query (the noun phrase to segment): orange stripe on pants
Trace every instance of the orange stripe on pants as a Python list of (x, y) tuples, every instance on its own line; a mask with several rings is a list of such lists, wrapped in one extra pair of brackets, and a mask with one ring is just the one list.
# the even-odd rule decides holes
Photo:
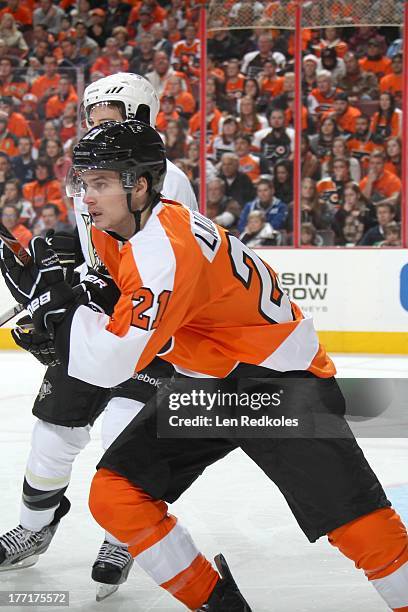
[[(96, 473), (92, 482), (89, 499), (89, 506), (92, 514), (97, 522), (120, 541), (127, 544), (129, 552), (135, 557), (161, 541), (175, 527), (176, 519), (167, 512), (168, 508), (166, 503), (161, 500), (155, 500), (145, 492), (120, 475), (101, 467)], [(204, 557), (200, 553), (187, 568), (168, 581), (160, 585), (189, 608), (194, 609), (199, 607), (208, 600), (219, 578), (218, 574)]]

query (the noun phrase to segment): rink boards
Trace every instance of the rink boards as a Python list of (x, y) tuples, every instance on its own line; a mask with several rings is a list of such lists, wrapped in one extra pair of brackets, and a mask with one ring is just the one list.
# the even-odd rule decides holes
[[(282, 287), (303, 310), (305, 315), (313, 317), (321, 340), (331, 352), (408, 354), (408, 251), (401, 249), (301, 249), (276, 249), (260, 249), (256, 252), (279, 273)], [(0, 278), (0, 312), (14, 304), (1, 278)], [(15, 347), (8, 329), (0, 329), (0, 348), (9, 349)]]

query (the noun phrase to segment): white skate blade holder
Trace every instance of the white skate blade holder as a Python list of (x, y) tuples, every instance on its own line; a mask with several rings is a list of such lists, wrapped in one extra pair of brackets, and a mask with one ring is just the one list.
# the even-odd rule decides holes
[(113, 594), (118, 590), (120, 585), (116, 584), (117, 585), (102, 583), (98, 582), (97, 584), (96, 582), (96, 601), (98, 602), (102, 601), (108, 597)]
[(12, 571), (24, 569), (30, 567), (34, 565), (38, 562), (39, 556), (37, 553), (36, 555), (32, 555), (13, 564), (8, 564), (4, 566), (0, 564), (0, 572)]

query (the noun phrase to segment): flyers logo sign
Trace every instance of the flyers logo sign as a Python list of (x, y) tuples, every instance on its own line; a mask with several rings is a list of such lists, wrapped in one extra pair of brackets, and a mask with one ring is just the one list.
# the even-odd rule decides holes
[(400, 278), (400, 301), (403, 308), (408, 312), (408, 263), (402, 267)]

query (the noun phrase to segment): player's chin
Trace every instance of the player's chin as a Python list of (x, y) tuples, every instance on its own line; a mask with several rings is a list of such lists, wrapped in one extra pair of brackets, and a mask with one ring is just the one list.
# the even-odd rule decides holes
[(94, 215), (92, 218), (93, 223), (96, 228), (100, 230), (107, 230), (109, 229), (109, 225), (108, 220), (103, 216), (105, 215)]

